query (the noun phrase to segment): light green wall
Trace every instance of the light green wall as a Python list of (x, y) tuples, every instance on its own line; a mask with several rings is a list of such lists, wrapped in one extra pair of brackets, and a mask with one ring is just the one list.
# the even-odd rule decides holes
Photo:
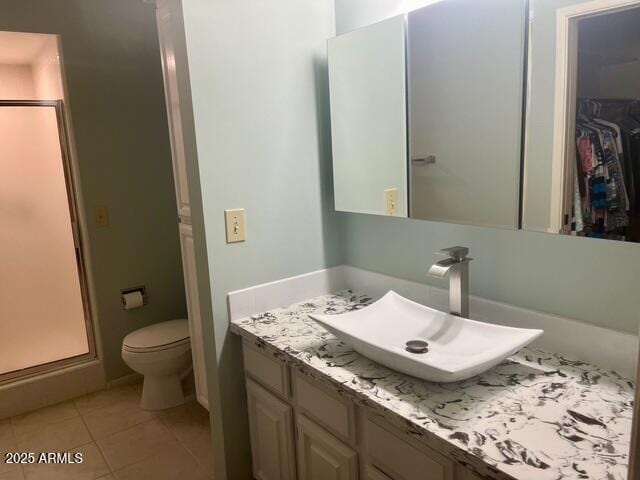
[[(471, 293), (494, 300), (577, 319), (611, 328), (637, 333), (640, 308), (640, 295), (636, 294), (640, 261), (640, 246), (618, 242), (570, 237), (521, 231), (513, 231), (353, 214), (343, 214), (345, 260), (347, 264), (416, 281), (446, 286), (446, 282), (438, 282), (425, 276), (428, 268), (437, 258), (433, 253), (441, 248), (458, 244), (468, 246), (475, 260), (471, 264)], [(362, 17), (368, 22), (382, 19), (387, 16), (382, 9), (377, 10), (378, 18), (364, 17), (362, 0), (336, 0), (336, 10), (338, 33), (362, 26)], [(389, 2), (389, 16), (399, 13)], [(545, 84), (539, 88), (553, 88), (552, 84)], [(551, 4), (541, 0), (533, 5)], [(547, 36), (553, 33), (545, 30)]]
[(447, 246), (462, 245), (470, 248), (470, 256), (474, 258), (470, 265), (470, 289), (472, 294), (522, 307), (573, 318), (611, 328), (637, 333), (640, 308), (640, 296), (636, 294), (640, 261), (640, 249), (638, 245), (541, 233), (496, 229), (345, 213), (344, 226), (346, 263), (355, 266), (419, 282), (428, 283), (446, 288), (446, 281), (437, 281), (426, 276), (427, 269), (439, 258), (433, 252)]
[[(120, 357), (122, 339), (128, 332), (149, 324), (186, 315), (186, 310), (177, 224), (177, 218), (154, 6), (135, 0), (21, 0), (0, 2), (0, 29), (57, 34), (61, 35), (67, 86), (77, 153), (75, 160), (79, 168), (79, 181), (87, 218), (85, 241), (96, 308), (94, 315), (101, 335), (103, 358), (107, 380), (131, 373)], [(119, 289), (140, 284), (147, 285), (150, 304), (144, 308), (128, 312), (122, 310)], [(97, 229), (93, 221), (92, 212), (96, 205), (108, 205), (111, 225), (107, 228)]]
[[(205, 338), (216, 339), (205, 344), (214, 427), (216, 478), (240, 479), (249, 478), (249, 457), (245, 398), (239, 340), (230, 333), (226, 295), (231, 291), (341, 263), (337, 215), (332, 213), (330, 142), (326, 61), (326, 40), (334, 35), (333, 4), (328, 1), (306, 0), (281, 0), (277, 2), (258, 0), (183, 0), (183, 7), (192, 95), (207, 252), (213, 305), (213, 325), (204, 321)], [(247, 242), (226, 245), (223, 211), (229, 208), (246, 208)], [(196, 231), (196, 242), (202, 238)]]

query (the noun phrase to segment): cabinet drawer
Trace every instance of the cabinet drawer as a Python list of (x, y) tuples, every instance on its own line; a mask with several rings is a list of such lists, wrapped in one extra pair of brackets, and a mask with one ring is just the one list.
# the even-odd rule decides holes
[(289, 376), (289, 371), (287, 365), (265, 354), (244, 341), (243, 346), (244, 368), (246, 372), (263, 386), (268, 388), (286, 399), (290, 397)]
[(351, 444), (355, 445), (355, 414), (353, 404), (347, 400), (307, 379), (294, 370), (293, 375), (293, 391), (296, 405), (309, 416), (327, 428), (337, 436)]
[(365, 434), (367, 450), (372, 463), (386, 474), (396, 480), (453, 480), (454, 474), (454, 465), (451, 460), (423, 445), (419, 446), (402, 438), (400, 432), (392, 434), (388, 427), (384, 427), (368, 418), (365, 425)]

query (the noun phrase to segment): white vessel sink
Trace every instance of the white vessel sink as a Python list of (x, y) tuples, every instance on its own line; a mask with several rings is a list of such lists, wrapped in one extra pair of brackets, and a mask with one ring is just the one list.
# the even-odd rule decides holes
[[(340, 339), (349, 344), (359, 353), (389, 368), (423, 379), (436, 382), (452, 382), (470, 378), (491, 368), (540, 336), (544, 330), (513, 328), (465, 319), (427, 307), (404, 298), (390, 290), (384, 297), (366, 308), (339, 315), (309, 315)], [(424, 353), (412, 353), (407, 350), (407, 342), (414, 340), (428, 343), (428, 351)]]

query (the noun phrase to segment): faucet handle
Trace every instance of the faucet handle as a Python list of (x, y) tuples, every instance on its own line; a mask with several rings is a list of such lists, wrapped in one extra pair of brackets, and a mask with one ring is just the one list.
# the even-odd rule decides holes
[(458, 261), (465, 259), (469, 252), (469, 250), (467, 247), (457, 246), (445, 248), (436, 252), (436, 254), (446, 256), (455, 260)]

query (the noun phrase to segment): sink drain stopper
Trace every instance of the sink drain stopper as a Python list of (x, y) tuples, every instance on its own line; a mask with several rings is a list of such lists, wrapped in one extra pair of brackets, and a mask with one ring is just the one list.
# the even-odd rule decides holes
[(427, 353), (429, 344), (425, 341), (421, 340), (411, 340), (406, 342), (405, 346), (407, 351), (411, 353)]

